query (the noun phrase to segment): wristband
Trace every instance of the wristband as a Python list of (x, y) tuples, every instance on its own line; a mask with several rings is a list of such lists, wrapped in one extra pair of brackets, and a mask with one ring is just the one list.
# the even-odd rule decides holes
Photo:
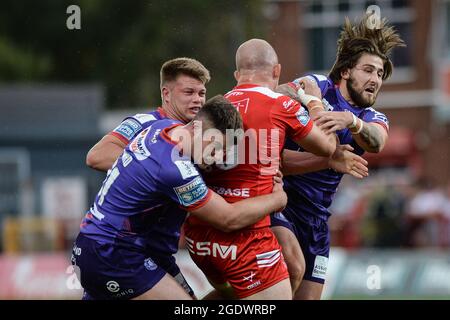
[(322, 101), (318, 98), (312, 95), (306, 94), (304, 91), (304, 89), (300, 87), (297, 91), (297, 93), (299, 96), (302, 103), (303, 104), (306, 106), (312, 101), (316, 101), (320, 102)]
[(325, 111), (322, 105), (314, 105), (313, 107), (309, 108), (308, 109), (309, 112), (313, 111), (314, 109), (319, 108), (323, 111)]
[(352, 113), (351, 112), (352, 116), (352, 124), (347, 127), (350, 129), (354, 129), (356, 127), (357, 121), (357, 117)]
[(352, 132), (351, 131), (352, 135), (358, 134), (362, 131), (363, 127), (363, 123), (365, 123), (360, 119), (359, 118), (361, 126), (360, 127), (356, 132)]

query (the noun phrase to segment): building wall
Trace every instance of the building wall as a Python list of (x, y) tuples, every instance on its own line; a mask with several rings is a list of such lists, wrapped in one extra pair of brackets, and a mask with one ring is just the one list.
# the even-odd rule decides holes
[[(433, 65), (431, 49), (433, 45), (432, 40), (432, 27), (441, 24), (433, 24), (433, 7), (437, 4), (436, 0), (432, 1), (410, 0), (410, 7), (413, 8), (414, 16), (412, 28), (413, 41), (407, 44), (412, 53), (412, 66), (415, 76), (410, 81), (396, 82), (388, 81), (384, 84), (377, 103), (376, 108), (387, 115), (390, 121), (391, 127), (407, 128), (414, 134), (416, 147), (423, 161), (421, 172), (425, 177), (439, 184), (444, 184), (450, 180), (450, 128), (448, 124), (439, 122), (434, 115), (433, 99), (429, 98), (433, 93)], [(269, 41), (277, 51), (282, 65), (282, 83), (291, 80), (308, 71), (303, 61), (308, 51), (303, 49), (308, 45), (301, 24), (302, 14), (304, 10), (302, 1), (274, 1), (269, 4), (271, 14), (268, 17), (270, 28)], [(383, 156), (382, 152), (379, 156)]]

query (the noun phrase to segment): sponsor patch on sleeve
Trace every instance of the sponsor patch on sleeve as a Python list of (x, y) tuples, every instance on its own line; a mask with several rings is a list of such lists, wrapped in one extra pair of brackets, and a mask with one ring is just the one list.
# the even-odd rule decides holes
[(156, 121), (157, 119), (154, 115), (150, 114), (137, 114), (133, 117), (135, 118), (142, 124), (152, 121)]
[(129, 119), (124, 120), (120, 125), (113, 130), (113, 132), (115, 132), (121, 135), (128, 140), (131, 141), (142, 128), (141, 124), (136, 120), (131, 118), (127, 118)]
[(174, 161), (174, 162), (182, 176), (183, 179), (186, 179), (194, 176), (198, 176), (199, 174), (195, 167), (192, 163), (191, 161), (178, 160)]
[(208, 193), (208, 188), (201, 177), (199, 176), (188, 183), (181, 186), (175, 187), (173, 188), (179, 200), (180, 204), (186, 207), (193, 205), (204, 198)]
[(310, 119), (310, 117), (308, 113), (305, 108), (301, 107), (299, 107), (301, 108), (297, 111), (296, 116), (299, 122), (304, 126), (306, 126), (308, 123)]

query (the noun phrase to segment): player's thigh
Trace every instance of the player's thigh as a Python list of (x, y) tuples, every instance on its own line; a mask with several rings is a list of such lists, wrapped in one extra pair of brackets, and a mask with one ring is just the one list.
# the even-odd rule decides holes
[(226, 299), (228, 300), (235, 299), (237, 298), (234, 291), (232, 286), (227, 282), (223, 283), (216, 283), (210, 279), (208, 279), (209, 283), (215, 288), (211, 291), (205, 296), (204, 296), (202, 300), (222, 300)]
[(143, 253), (135, 250), (130, 250), (107, 243), (99, 243), (80, 234), (76, 240), (76, 244), (73, 251), (72, 263), (79, 268), (81, 284), (87, 293), (85, 298), (106, 300), (113, 299), (131, 299), (139, 296), (153, 288), (166, 275), (166, 271), (159, 266), (149, 257)]
[(291, 285), (289, 279), (285, 279), (269, 287), (250, 296), (244, 298), (241, 300), (292, 300)]
[(132, 299), (134, 300), (192, 300), (191, 296), (185, 291), (173, 277), (168, 274), (166, 274), (159, 282), (150, 289), (144, 293)]
[(299, 289), (297, 291), (294, 296), (294, 300), (320, 300), (322, 293), (324, 284), (316, 282), (307, 280), (303, 280), (300, 285)]
[(272, 230), (282, 248), (282, 252), (289, 271), (290, 276), (302, 280), (305, 269), (305, 261), (303, 253), (298, 240), (294, 234), (291, 230), (285, 227), (281, 226), (272, 226)]

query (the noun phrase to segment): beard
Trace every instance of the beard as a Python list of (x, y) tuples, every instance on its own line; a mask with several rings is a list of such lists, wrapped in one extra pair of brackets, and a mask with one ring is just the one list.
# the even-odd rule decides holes
[(372, 99), (370, 98), (366, 98), (363, 96), (364, 90), (362, 89), (360, 93), (357, 89), (355, 89), (354, 83), (355, 85), (355, 80), (354, 78), (350, 76), (346, 83), (346, 87), (348, 92), (351, 99), (355, 104), (355, 106), (365, 108), (370, 107), (374, 104), (376, 100), (377, 94), (374, 94)]

